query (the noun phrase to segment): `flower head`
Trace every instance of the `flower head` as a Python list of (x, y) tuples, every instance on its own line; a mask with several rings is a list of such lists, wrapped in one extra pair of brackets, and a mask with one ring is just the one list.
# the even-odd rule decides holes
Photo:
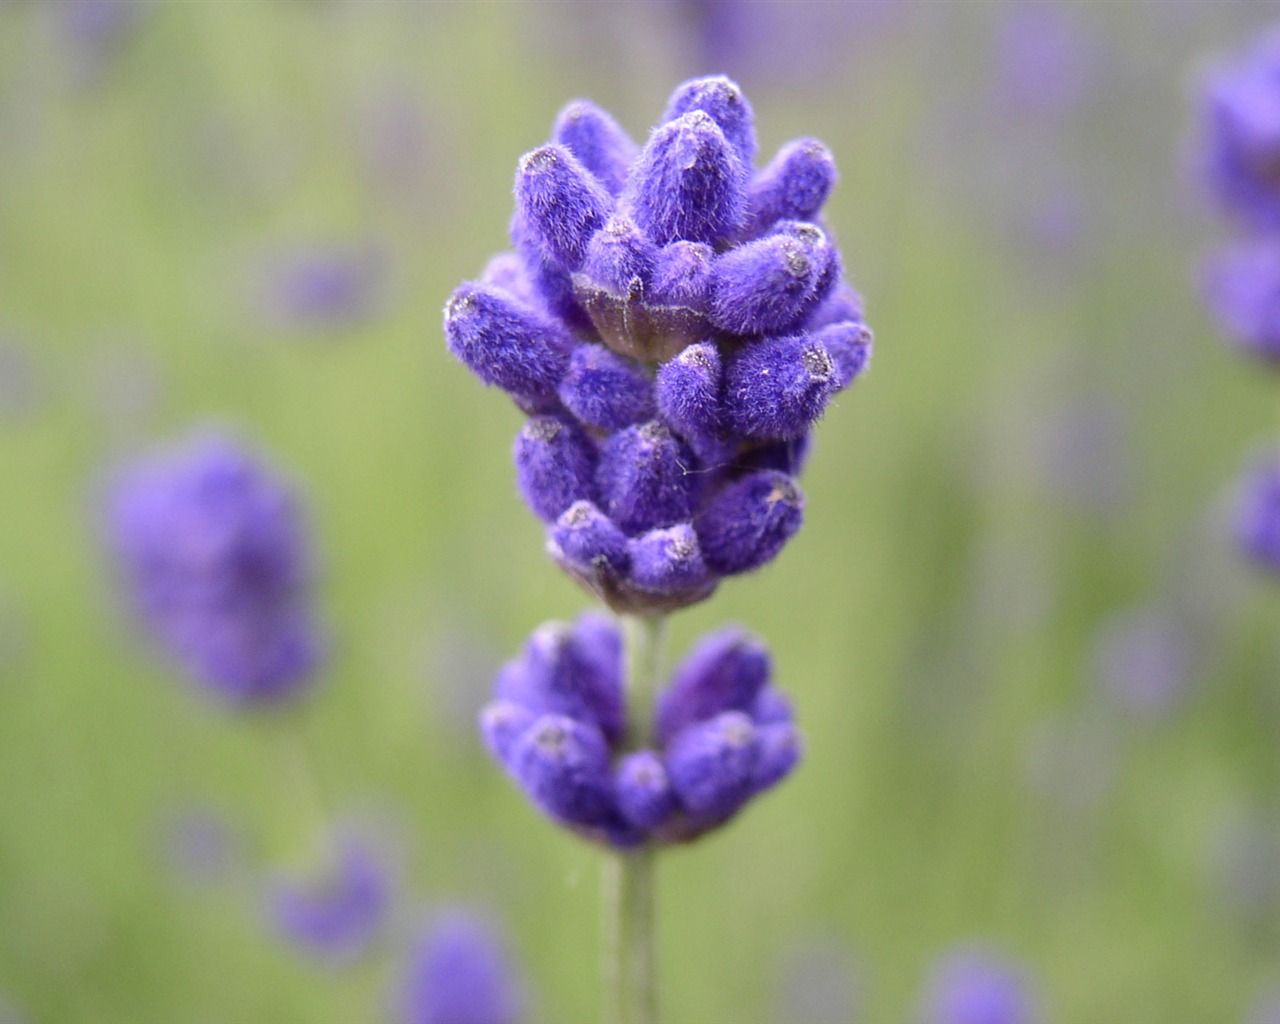
[(952, 951), (939, 961), (930, 976), (921, 1013), (922, 1024), (1034, 1024), (1041, 1019), (1039, 1008), (1022, 969), (994, 951), (979, 947), (966, 947)]
[(805, 501), (796, 481), (810, 430), (832, 399), (864, 370), (872, 347), (859, 298), (842, 280), (841, 256), (818, 215), (837, 178), (832, 153), (816, 138), (791, 141), (762, 169), (753, 168), (757, 146), (751, 106), (735, 82), (721, 76), (689, 80), (675, 90), (661, 121), (643, 146), (637, 146), (606, 112), (581, 99), (567, 106), (556, 121), (551, 141), (520, 158), (515, 181), (514, 251), (496, 256), (479, 280), (459, 286), (444, 309), (448, 348), (483, 380), (506, 390), (531, 418), (515, 443), (520, 493), (548, 528), (548, 550), (563, 569), (617, 611), (652, 613), (676, 609), (710, 596), (721, 578), (757, 569), (772, 559), (801, 525)]
[(177, 449), (137, 463), (118, 477), (109, 497), (107, 525), (133, 603), (151, 635), (197, 682), (233, 706), (276, 701), (293, 695), (311, 679), (321, 657), (320, 638), (309, 607), (311, 557), (301, 512), (292, 490), (253, 454), (224, 436), (200, 436)]
[(395, 1019), (401, 1024), (515, 1024), (523, 1018), (520, 987), (499, 937), (493, 927), (473, 913), (457, 910), (440, 915), (414, 948), (395, 1004)]
[[(656, 705), (653, 723), (628, 721), (623, 699), (621, 639), (614, 623), (603, 613), (585, 613), (574, 623), (547, 623), (531, 635), (522, 654), (499, 671), (493, 700), (481, 713), (481, 727), (489, 749), (539, 809), (556, 821), (596, 841), (620, 847), (689, 841), (731, 819), (748, 801), (788, 775), (801, 756), (801, 740), (787, 698), (772, 684), (769, 653), (758, 640), (732, 626), (705, 636), (676, 669)], [(635, 741), (652, 733), (652, 747)]]

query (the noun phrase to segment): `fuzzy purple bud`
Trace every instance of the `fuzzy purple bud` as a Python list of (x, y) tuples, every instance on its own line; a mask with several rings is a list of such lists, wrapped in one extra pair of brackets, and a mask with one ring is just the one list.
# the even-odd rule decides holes
[(697, 109), (655, 129), (635, 165), (622, 200), (630, 205), (635, 222), (660, 246), (682, 239), (713, 244), (737, 233), (745, 214), (746, 167), (713, 119)]
[(571, 357), (568, 370), (560, 385), (559, 396), (565, 407), (587, 426), (603, 431), (612, 432), (651, 419), (655, 412), (651, 382), (635, 363), (618, 355), (604, 345), (585, 343), (576, 348)]
[(1235, 342), (1252, 353), (1272, 363), (1280, 363), (1280, 242), (1270, 236), (1238, 243), (1219, 253), (1206, 267), (1203, 279), (1205, 301), (1221, 327)]
[(608, 113), (589, 101), (577, 100), (567, 105), (558, 116), (553, 131), (553, 140), (569, 150), (605, 187), (613, 195), (619, 194), (624, 186), (628, 170), (639, 152), (637, 145)]
[(750, 709), (750, 713), (757, 726), (791, 723), (794, 717), (791, 701), (782, 690), (773, 685), (766, 685), (761, 691)]
[(710, 246), (699, 242), (677, 241), (663, 247), (658, 253), (653, 269), (649, 297), (654, 304), (687, 308), (701, 313), (710, 308), (712, 290), (712, 267), (716, 251)]
[(516, 701), (536, 712), (565, 714), (598, 727), (610, 743), (620, 740), (625, 728), (620, 652), (608, 650), (593, 631), (581, 637), (576, 626), (560, 622), (550, 622), (539, 627), (529, 638), (525, 646), (523, 686), (518, 690), (501, 690), (499, 695)]
[(670, 122), (693, 111), (702, 111), (711, 117), (737, 152), (744, 166), (750, 167), (755, 157), (757, 148), (753, 110), (738, 85), (726, 76), (709, 76), (683, 82), (672, 94), (662, 118), (663, 123)]
[(589, 437), (572, 421), (564, 417), (540, 416), (529, 420), (517, 436), (513, 451), (519, 489), (529, 507), (546, 522), (555, 522), (574, 502), (591, 499), (593, 491), (592, 479), (595, 467), (595, 448)]
[(689, 524), (681, 523), (668, 528), (653, 530), (633, 540), (629, 549), (631, 562), (630, 583), (642, 590), (658, 594), (677, 594), (704, 589), (713, 580), (702, 558), (696, 534)]
[(783, 439), (801, 436), (823, 413), (843, 374), (820, 339), (805, 334), (760, 339), (745, 346), (730, 360), (725, 370), (723, 410), (728, 427), (736, 434), (754, 439)]
[[(507, 766), (516, 741), (532, 724), (536, 716), (530, 709), (509, 699), (500, 699), (487, 704), (480, 712), (480, 731), (487, 748), (498, 762)], [(524, 673), (524, 666), (518, 662), (513, 662), (503, 667), (502, 674), (511, 679)], [(495, 688), (501, 692), (513, 687), (499, 685)]]
[(615, 768), (615, 793), (619, 812), (625, 821), (634, 828), (646, 831), (659, 827), (676, 808), (676, 801), (662, 760), (650, 749), (623, 756)]
[(139, 464), (119, 478), (109, 499), (108, 518), (111, 537), (141, 617), (161, 646), (199, 682), (228, 702), (238, 705), (282, 699), (298, 691), (311, 677), (321, 656), (319, 639), (308, 608), (309, 542), (293, 491), (252, 454), (223, 437), (209, 435), (169, 454)]
[(724, 575), (732, 575), (753, 570), (769, 562), (798, 530), (803, 521), (804, 496), (792, 478), (775, 470), (753, 473), (730, 485), (720, 492), (695, 523), (705, 561), (712, 570)]
[(1280, 573), (1280, 462), (1275, 457), (1269, 456), (1255, 461), (1242, 480), (1233, 519), (1233, 533), (1238, 548), (1254, 563), (1272, 573)]
[(630, 566), (627, 536), (590, 501), (578, 501), (568, 508), (557, 521), (551, 532), (552, 555), (574, 573), (583, 574), (608, 573), (617, 578), (625, 575)]
[(920, 1016), (922, 1024), (1034, 1024), (1042, 1018), (1026, 979), (1019, 968), (994, 952), (979, 948), (965, 948), (954, 951), (937, 964), (929, 979)]
[(305, 881), (290, 879), (278, 881), (269, 896), (268, 913), (273, 926), (282, 936), (305, 952), (328, 961), (340, 962), (351, 960), (366, 950), (386, 921), (391, 899), (391, 882), (386, 868), (367, 846), (348, 841), (340, 849), (337, 862), (326, 877)]
[(757, 726), (757, 757), (752, 776), (752, 792), (761, 792), (775, 785), (791, 773), (801, 759), (803, 752), (803, 744), (800, 731), (788, 723)]
[(592, 238), (587, 248), (581, 272), (582, 284), (603, 289), (613, 295), (639, 301), (644, 298), (658, 255), (658, 248), (625, 215), (614, 215)]
[(664, 743), (692, 724), (726, 711), (750, 711), (770, 678), (771, 666), (768, 650), (760, 642), (738, 627), (728, 626), (704, 636), (675, 669), (670, 684), (659, 696), (655, 713), (657, 736)]
[(654, 384), (655, 399), (664, 423), (688, 439), (714, 437), (721, 430), (720, 399), (722, 364), (718, 349), (713, 342), (700, 342), (685, 348), (676, 357), (659, 367)]
[(582, 265), (591, 236), (601, 228), (612, 211), (613, 201), (604, 187), (565, 147), (549, 144), (528, 153), (520, 159), (515, 181), (516, 211), (548, 259), (569, 270), (576, 270)]
[(864, 324), (844, 321), (831, 324), (812, 334), (813, 340), (822, 345), (831, 358), (834, 366), (834, 378), (833, 383), (835, 391), (844, 390), (867, 368), (872, 352), (872, 333)]
[(695, 473), (693, 456), (667, 428), (656, 420), (612, 434), (601, 450), (596, 477), (602, 510), (630, 536), (688, 520), (693, 510), (699, 479)]
[(693, 725), (679, 733), (670, 743), (666, 756), (666, 765), (671, 784), (682, 806), (696, 817), (710, 821), (722, 820), (736, 811), (751, 794), (757, 757), (757, 741), (756, 730), (750, 718), (742, 712), (730, 711)]
[(510, 769), (530, 799), (547, 814), (567, 824), (596, 828), (608, 824), (614, 809), (608, 748), (599, 729), (564, 715), (547, 714), (538, 718), (516, 743), (511, 753)]
[(833, 156), (828, 148), (818, 139), (802, 138), (790, 142), (783, 146), (773, 160), (752, 179), (748, 195), (748, 219), (744, 234), (753, 237), (763, 234), (780, 220), (812, 221), (828, 197), (838, 178)]
[(396, 1024), (516, 1024), (522, 1017), (520, 988), (499, 937), (490, 925), (469, 912), (453, 911), (440, 917), (412, 950), (403, 982), (395, 1000)]
[(712, 267), (712, 305), (709, 315), (713, 324), (725, 331), (746, 335), (784, 331), (797, 325), (825, 294), (821, 288), (831, 264), (833, 250), (824, 233), (815, 226), (787, 221), (785, 229), (728, 250), (715, 260)]
[(517, 396), (531, 400), (545, 399), (552, 396), (567, 367), (573, 338), (561, 323), (496, 287), (471, 283), (457, 288), (445, 308), (444, 327), (449, 349), (487, 384), (496, 385)]

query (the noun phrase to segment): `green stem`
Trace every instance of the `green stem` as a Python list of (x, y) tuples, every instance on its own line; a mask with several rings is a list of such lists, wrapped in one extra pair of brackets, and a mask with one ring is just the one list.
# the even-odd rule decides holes
[[(633, 850), (612, 852), (606, 861), (604, 874), (606, 1019), (610, 1024), (654, 1024), (657, 1018), (657, 996), (655, 942), (655, 848), (647, 846)], [(639, 749), (650, 744), (655, 697), (661, 672), (661, 651), (666, 619), (659, 617), (625, 616), (623, 622), (626, 641), (625, 664), (629, 730), (626, 739), (627, 750)]]

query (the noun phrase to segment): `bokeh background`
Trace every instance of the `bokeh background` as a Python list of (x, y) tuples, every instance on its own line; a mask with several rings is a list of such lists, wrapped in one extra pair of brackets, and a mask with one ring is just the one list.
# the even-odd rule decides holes
[[(446, 355), (439, 313), (450, 290), (504, 245), (515, 159), (544, 140), (562, 103), (587, 95), (641, 138), (683, 76), (728, 71), (753, 100), (764, 154), (802, 133), (827, 140), (843, 172), (827, 213), (877, 336), (873, 368), (826, 415), (806, 477), (808, 524), (776, 564), (673, 620), (672, 656), (713, 625), (737, 620), (766, 637), (809, 740), (797, 775), (725, 831), (661, 859), (659, 934), (666, 1020), (673, 1022), (911, 1022), (938, 957), (972, 943), (1009, 957), (1052, 1022), (1249, 1020), (1280, 982), (1280, 592), (1237, 561), (1222, 518), (1243, 455), (1278, 430), (1277, 381), (1227, 350), (1198, 305), (1195, 267), (1225, 230), (1205, 210), (1190, 171), (1197, 77), (1278, 14), (1271, 4), (1214, 0), (1052, 3), (218, 3), (0, 2), (0, 995), (0, 1020), (136, 1022), (382, 1021), (414, 924), (443, 904), (477, 905), (506, 926), (538, 1023), (596, 1020), (599, 853), (546, 825), (483, 754), (472, 724), (494, 669), (541, 620), (574, 616), (589, 600), (543, 556), (541, 528), (517, 498), (508, 451), (521, 414)], [(137, 640), (103, 549), (101, 483), (119, 461), (208, 422), (231, 425), (289, 471), (306, 497), (323, 566), (319, 600), (334, 656), (301, 722), (333, 815), (378, 841), (397, 876), (394, 918), (365, 956), (340, 968), (316, 964), (263, 927), (260, 883), (288, 842), (297, 807), (274, 727), (217, 708)]]

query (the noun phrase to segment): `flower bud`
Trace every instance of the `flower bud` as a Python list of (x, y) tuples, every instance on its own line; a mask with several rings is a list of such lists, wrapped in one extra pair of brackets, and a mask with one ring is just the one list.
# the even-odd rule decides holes
[(670, 122), (692, 111), (703, 111), (715, 121), (728, 141), (735, 149), (744, 166), (749, 168), (754, 160), (757, 148), (753, 111), (745, 96), (735, 82), (724, 76), (709, 76), (683, 82), (672, 94), (662, 118), (663, 123)]
[[(480, 731), (487, 748), (499, 763), (507, 765), (516, 742), (535, 720), (535, 713), (512, 700), (498, 699), (485, 705), (480, 714)], [(508, 677), (508, 687), (503, 687), (500, 682), (496, 689), (510, 688), (516, 674), (524, 671), (523, 665), (517, 661), (508, 663), (501, 672)]]
[(729, 361), (725, 371), (723, 411), (728, 428), (738, 436), (760, 439), (783, 439), (801, 436), (823, 412), (839, 381), (840, 370), (821, 340), (805, 334), (760, 339), (745, 346)]
[(515, 395), (535, 400), (552, 396), (567, 367), (573, 338), (559, 322), (493, 286), (472, 283), (458, 287), (445, 307), (444, 328), (449, 349), (487, 384), (496, 385)]
[(688, 520), (693, 512), (698, 481), (691, 454), (667, 428), (656, 420), (612, 434), (601, 450), (596, 476), (601, 507), (629, 536)]
[(558, 394), (565, 407), (590, 428), (611, 432), (651, 419), (654, 413), (653, 393), (650, 379), (630, 360), (625, 359), (603, 345), (585, 342), (575, 349), (570, 359), (568, 370), (560, 385)]
[(625, 575), (630, 567), (630, 558), (627, 538), (616, 525), (589, 501), (578, 501), (569, 507), (556, 522), (551, 532), (552, 556), (574, 574), (591, 575), (605, 571), (616, 579)]
[(726, 818), (741, 806), (753, 791), (752, 779), (757, 759), (756, 729), (747, 714), (736, 711), (729, 711), (690, 726), (672, 740), (666, 753), (666, 765), (671, 784), (682, 806), (694, 816), (711, 821)]
[(665, 768), (660, 758), (652, 750), (643, 750), (620, 758), (614, 770), (615, 793), (618, 809), (624, 820), (634, 828), (646, 831), (659, 827), (675, 809), (676, 803)]
[(848, 387), (865, 369), (869, 362), (872, 352), (872, 333), (864, 324), (847, 321), (830, 324), (811, 335), (814, 341), (822, 345), (830, 356), (835, 369), (833, 382), (835, 391), (840, 391)]
[(660, 248), (655, 262), (649, 292), (650, 300), (655, 304), (687, 308), (700, 314), (710, 307), (712, 282), (712, 264), (716, 253), (711, 246), (699, 242), (677, 241)]
[(833, 250), (824, 233), (814, 226), (787, 221), (787, 228), (731, 249), (720, 255), (712, 264), (712, 302), (709, 316), (713, 324), (725, 331), (744, 335), (779, 332), (796, 326), (824, 295), (821, 289), (833, 261)]
[(575, 100), (567, 105), (559, 114), (553, 130), (553, 140), (566, 148), (615, 196), (620, 193), (625, 183), (628, 170), (639, 152), (637, 145), (607, 112), (589, 101)]
[(784, 474), (772, 471), (761, 471), (742, 478), (720, 492), (695, 523), (704, 559), (712, 570), (723, 575), (732, 575), (749, 571), (768, 563), (800, 527), (803, 517), (804, 498), (794, 480)]
[(629, 549), (631, 564), (629, 582), (642, 590), (658, 594), (669, 595), (701, 590), (713, 582), (702, 557), (695, 532), (688, 523), (681, 523), (668, 528), (652, 530), (631, 541)]
[(511, 753), (511, 770), (531, 800), (546, 813), (565, 823), (596, 828), (607, 824), (614, 810), (608, 749), (599, 730), (563, 715), (547, 714), (538, 718), (517, 741)]
[(615, 295), (637, 301), (645, 298), (659, 250), (636, 226), (628, 217), (620, 214), (612, 217), (592, 238), (587, 248), (581, 272), (583, 278)]
[(782, 147), (772, 161), (752, 179), (748, 192), (748, 217), (744, 235), (754, 237), (764, 233), (780, 220), (812, 221), (829, 195), (837, 179), (834, 159), (829, 149), (818, 139), (804, 138), (791, 141)]
[(803, 745), (799, 730), (789, 723), (757, 726), (757, 758), (752, 774), (751, 787), (755, 794), (773, 786), (787, 776), (796, 767), (803, 753)]
[(701, 342), (687, 347), (672, 359), (659, 367), (654, 382), (655, 400), (664, 422), (687, 439), (713, 437), (721, 430), (720, 397), (722, 366), (719, 352), (713, 342)]
[(525, 671), (522, 679), (515, 681), (522, 686), (518, 694), (500, 691), (499, 695), (515, 700), (535, 712), (564, 714), (598, 727), (609, 742), (621, 740), (624, 729), (624, 703), (619, 652), (612, 655), (591, 637), (580, 637), (575, 626), (562, 622), (547, 622), (535, 630), (526, 643), (523, 660)]
[(593, 492), (593, 474), (595, 466), (595, 452), (593, 443), (575, 423), (567, 418), (551, 416), (538, 416), (529, 420), (517, 436), (513, 452), (519, 489), (529, 507), (546, 522), (555, 522), (571, 505), (580, 500), (589, 500)]
[(523, 156), (519, 162), (515, 183), (516, 210), (547, 258), (568, 270), (576, 270), (582, 265), (591, 236), (600, 229), (612, 211), (613, 202), (607, 191), (569, 151), (562, 146), (547, 144)]
[(713, 244), (736, 233), (744, 218), (746, 171), (741, 160), (714, 120), (697, 109), (655, 129), (638, 159), (623, 196), (640, 228), (660, 246), (682, 239)]
[(770, 657), (764, 645), (740, 628), (730, 626), (722, 628), (702, 638), (673, 672), (671, 683), (659, 696), (655, 715), (657, 736), (661, 742), (667, 743), (678, 733), (692, 724), (726, 711), (750, 711), (767, 683), (771, 672)]

